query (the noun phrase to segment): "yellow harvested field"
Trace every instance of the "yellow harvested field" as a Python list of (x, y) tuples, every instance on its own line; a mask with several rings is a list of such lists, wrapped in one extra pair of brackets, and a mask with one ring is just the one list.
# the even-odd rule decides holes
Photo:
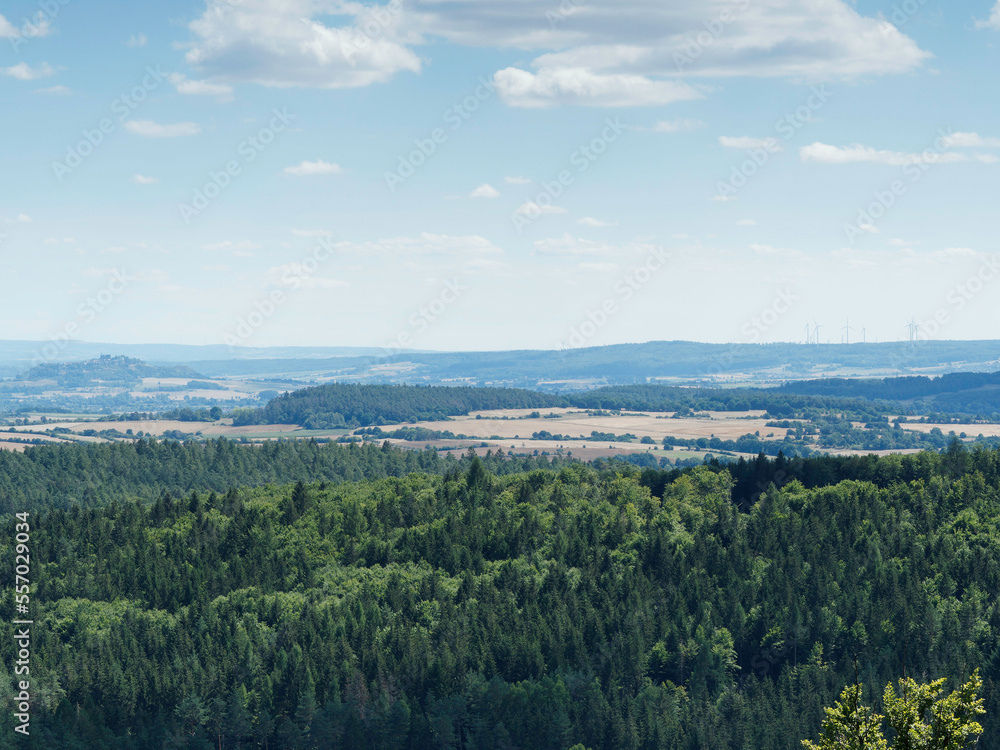
[(31, 446), (23, 444), (6, 442), (0, 441), (0, 450), (8, 450), (16, 452), (23, 452), (26, 448)]
[[(225, 436), (238, 438), (243, 435), (265, 432), (291, 432), (302, 429), (295, 425), (271, 425), (235, 427), (225, 422), (210, 423), (206, 422), (188, 422), (172, 420), (135, 420), (137, 421), (107, 422), (91, 421), (77, 422), (49, 422), (45, 428), (65, 427), (77, 433), (90, 428), (99, 431), (111, 429), (124, 433), (131, 429), (135, 433), (141, 432), (156, 435), (175, 430), (186, 433), (200, 432), (206, 436)], [(38, 429), (38, 424), (31, 427), (17, 429)]]
[[(620, 434), (632, 433), (638, 437), (649, 436), (659, 444), (665, 436), (692, 438), (716, 436), (722, 439), (734, 439), (759, 431), (762, 437), (774, 431), (776, 438), (784, 437), (784, 430), (766, 427), (767, 420), (760, 418), (761, 412), (714, 413), (711, 418), (676, 418), (656, 413), (644, 413), (639, 416), (590, 416), (578, 410), (553, 410), (541, 412), (565, 414), (561, 418), (503, 419), (495, 418), (502, 414), (513, 416), (530, 414), (532, 410), (513, 410), (505, 412), (480, 412), (482, 419), (476, 419), (476, 414), (455, 419), (420, 423), (420, 427), (485, 439), (495, 435), (505, 438), (529, 439), (533, 433), (544, 431), (578, 438), (582, 435), (588, 439), (593, 431)], [(387, 432), (413, 425), (400, 424), (381, 428)]]
[(930, 433), (934, 428), (938, 428), (946, 435), (953, 431), (957, 436), (963, 432), (971, 437), (975, 437), (981, 434), (987, 437), (1000, 436), (1000, 424), (914, 424), (904, 423), (900, 425), (903, 429), (926, 433)]

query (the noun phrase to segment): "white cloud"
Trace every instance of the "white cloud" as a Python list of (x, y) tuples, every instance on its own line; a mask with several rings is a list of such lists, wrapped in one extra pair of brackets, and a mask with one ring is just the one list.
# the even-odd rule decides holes
[[(901, 73), (915, 69), (930, 56), (885, 19), (862, 16), (844, 0), (758, 0), (741, 10), (730, 0), (678, 0), (668, 3), (653, 3), (648, 0), (591, 0), (574, 13), (573, 23), (531, 37), (528, 18), (537, 26), (536, 2), (514, 0), (506, 4), (501, 25), (490, 14), (475, 11), (428, 13), (436, 32), (460, 43), (473, 43), (556, 50), (531, 61), (536, 74), (513, 68), (497, 74), (497, 83), (518, 84), (531, 95), (521, 106), (541, 106), (540, 99), (548, 98), (552, 104), (566, 102), (599, 104), (617, 98), (624, 104), (661, 103), (676, 98), (657, 88), (664, 81), (683, 76), (725, 77), (732, 76), (778, 77), (800, 80), (856, 79), (862, 76)], [(599, 95), (578, 84), (569, 96), (560, 86), (539, 86), (532, 77), (545, 81), (567, 78), (603, 82)], [(417, 8), (442, 7), (429, 0), (422, 0)], [(717, 34), (705, 32), (710, 21), (722, 30)], [(697, 42), (707, 35), (709, 44)]]
[(17, 38), (21, 35), (18, 30), (0, 13), (0, 38)]
[(668, 133), (691, 132), (706, 127), (706, 123), (699, 120), (680, 118), (675, 118), (671, 120), (663, 120), (659, 121), (653, 126), (649, 128), (636, 128), (650, 132), (663, 133)]
[(40, 89), (36, 89), (35, 93), (47, 95), (63, 96), (72, 94), (70, 89), (63, 85), (57, 85), (55, 86), (42, 88)]
[(1000, 30), (1000, 0), (998, 0), (997, 4), (994, 6), (988, 19), (984, 20), (976, 20), (976, 28), (988, 28), (996, 30)]
[[(399, 71), (420, 72), (420, 57), (395, 38), (403, 13), (385, 10), (388, 22), (381, 23), (361, 3), (345, 3), (338, 0), (242, 0), (238, 3), (221, 0), (208, 0), (204, 14), (188, 26), (195, 37), (186, 56), (187, 62), (213, 79), (234, 82), (251, 82), (274, 87), (351, 88), (386, 81)], [(329, 25), (318, 17), (354, 15), (355, 24), (339, 27)], [(376, 33), (366, 34), (365, 24)]]
[(551, 205), (540, 205), (532, 201), (528, 201), (517, 208), (514, 213), (530, 217), (536, 217), (542, 215), (551, 215), (568, 213), (568, 210), (562, 207)]
[(888, 241), (888, 245), (894, 247), (907, 248), (922, 244), (917, 241), (908, 241), (904, 239), (900, 238), (893, 238)]
[(131, 180), (134, 184), (145, 185), (154, 184), (160, 181), (157, 178), (146, 176), (140, 174), (136, 174), (132, 176)]
[(974, 153), (974, 158), (978, 161), (985, 164), (994, 164), (1000, 162), (1000, 157), (992, 154)]
[(617, 258), (649, 252), (660, 249), (654, 245), (642, 243), (631, 243), (624, 246), (620, 246), (578, 238), (566, 232), (563, 236), (535, 241), (534, 245), (537, 253), (541, 255), (560, 256), (599, 256), (607, 258)]
[(202, 249), (212, 251), (241, 251), (258, 250), (262, 248), (261, 244), (251, 241), (238, 241), (224, 240), (224, 241), (202, 245)]
[(601, 228), (615, 226), (619, 225), (617, 221), (612, 222), (604, 221), (591, 217), (584, 217), (579, 219), (577, 223), (594, 228)]
[(747, 136), (733, 137), (719, 136), (719, 142), (723, 147), (744, 149), (763, 148), (773, 151), (782, 149), (774, 137), (760, 138)]
[(26, 37), (29, 38), (39, 38), (47, 36), (52, 32), (50, 19), (43, 18), (41, 14), (36, 14), (37, 21), (26, 21), (20, 29), (14, 26), (0, 13), (0, 38), (18, 39)]
[(201, 132), (201, 127), (197, 123), (189, 122), (183, 122), (171, 124), (162, 124), (149, 120), (130, 120), (125, 123), (125, 129), (137, 135), (153, 138), (166, 138), (192, 136)]
[(500, 197), (500, 192), (489, 184), (483, 184), (473, 190), (470, 194), (470, 198), (475, 198), (494, 199)]
[(416, 237), (399, 237), (359, 243), (349, 242), (339, 242), (334, 247), (339, 251), (367, 255), (389, 254), (402, 256), (425, 255), (482, 256), (502, 253), (501, 249), (488, 240), (478, 235), (466, 236), (451, 236), (425, 232)]
[[(695, 89), (677, 79), (682, 76), (722, 77), (727, 76), (781, 77), (796, 80), (855, 79), (865, 76), (909, 72), (931, 56), (884, 18), (861, 15), (847, 0), (757, 0), (745, 7), (730, 0), (589, 0), (574, 7), (571, 24), (544, 24), (537, 0), (473, 1), (412, 0), (402, 5), (377, 5), (377, 10), (337, 0), (207, 0), (203, 14), (189, 25), (192, 36), (186, 61), (215, 81), (245, 81), (279, 87), (346, 88), (382, 82), (401, 72), (420, 72), (421, 60), (411, 48), (443, 39), (457, 45), (524, 50), (539, 54), (526, 67), (501, 69), (494, 78), (502, 98), (514, 106), (536, 107), (570, 103), (597, 106), (659, 105), (699, 95)], [(708, 34), (710, 43), (698, 43)]]
[(974, 132), (958, 132), (942, 137), (942, 141), (945, 146), (949, 147), (968, 148), (1000, 148), (1000, 138), (992, 137), (984, 137)]
[(348, 286), (347, 282), (336, 279), (316, 276), (316, 266), (294, 262), (284, 264), (280, 266), (271, 268), (267, 270), (268, 284), (284, 288), (313, 290), (311, 289), (331, 289)]
[(635, 74), (597, 74), (585, 68), (546, 69), (533, 73), (515, 68), (507, 68), (494, 74), (494, 82), (503, 100), (511, 106), (537, 108), (566, 104), (607, 107), (664, 105), (680, 101), (702, 98), (702, 93), (683, 82), (670, 80), (655, 81)]
[(89, 267), (80, 270), (79, 273), (84, 276), (91, 277), (102, 277), (111, 275), (115, 273), (118, 269), (112, 268)]
[(143, 47), (147, 45), (148, 40), (145, 34), (140, 33), (131, 35), (129, 39), (126, 43), (126, 46), (133, 48)]
[(33, 219), (29, 216), (22, 213), (17, 216), (17, 221), (21, 223), (32, 223)]
[(202, 270), (210, 272), (227, 272), (231, 270), (231, 266), (224, 264), (211, 264), (202, 266)]
[(792, 249), (779, 248), (766, 244), (754, 243), (749, 246), (752, 251), (759, 255), (784, 257), (785, 258), (798, 258), (804, 254), (800, 251)]
[(602, 273), (610, 273), (615, 271), (619, 268), (619, 264), (610, 262), (582, 262), (577, 265), (580, 270), (591, 271)]
[(504, 178), (504, 182), (507, 184), (522, 185), (529, 184), (533, 181), (529, 178), (517, 176), (509, 176)]
[(174, 85), (178, 93), (185, 95), (192, 95), (215, 96), (219, 102), (230, 102), (233, 98), (233, 87), (227, 84), (213, 83), (201, 80), (189, 80), (184, 75), (177, 73), (168, 74), (168, 81)]
[(309, 238), (330, 237), (332, 236), (332, 231), (328, 230), (312, 230), (292, 229), (292, 234), (299, 237)]
[(752, 219), (745, 219), (737, 222), (737, 226), (756, 226), (757, 222)]
[(300, 164), (295, 166), (286, 167), (284, 171), (285, 173), (298, 176), (308, 176), (338, 174), (343, 171), (339, 164), (326, 162), (322, 160), (318, 160), (314, 162), (304, 161)]
[(23, 81), (27, 81), (50, 76), (56, 74), (56, 69), (44, 62), (34, 68), (23, 61), (13, 66), (0, 68), (0, 74), (2, 74)]
[(876, 149), (858, 144), (845, 147), (839, 147), (817, 142), (800, 148), (800, 158), (804, 162), (831, 164), (866, 163), (874, 163), (893, 166), (903, 166), (917, 163), (934, 164), (964, 162), (971, 160), (967, 155), (954, 152), (929, 150), (921, 153), (907, 153)]

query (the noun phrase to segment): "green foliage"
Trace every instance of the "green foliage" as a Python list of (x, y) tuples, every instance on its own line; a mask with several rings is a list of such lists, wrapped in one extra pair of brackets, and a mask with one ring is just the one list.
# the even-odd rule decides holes
[[(116, 499), (139, 498), (150, 503), (166, 493), (176, 496), (197, 490), (223, 492), (237, 485), (247, 486), (304, 481), (338, 482), (403, 475), (414, 472), (446, 473), (455, 463), (431, 451), (413, 451), (370, 445), (340, 445), (310, 441), (270, 441), (261, 446), (242, 445), (223, 439), (187, 444), (146, 439), (126, 444), (89, 444), (39, 446), (20, 453), (0, 450), (0, 512), (49, 508), (89, 507), (107, 504)], [(500, 459), (499, 453), (490, 463), (494, 472), (507, 473), (549, 466), (548, 459)], [(552, 459), (557, 467), (569, 462), (563, 459)]]
[(862, 684), (846, 686), (834, 707), (827, 709), (819, 744), (804, 740), (802, 745), (810, 750), (888, 750), (888, 745), (882, 732), (881, 726), (883, 717), (861, 703)]
[(239, 411), (234, 418), (234, 424), (295, 424), (318, 429), (371, 426), (413, 421), (425, 421), (463, 415), (476, 410), (548, 407), (563, 405), (561, 398), (527, 390), (495, 388), (365, 385), (339, 383), (308, 388), (279, 396), (260, 409)]
[[(984, 729), (975, 719), (984, 713), (983, 700), (977, 696), (983, 685), (977, 669), (971, 678), (948, 696), (941, 697), (946, 678), (940, 678), (929, 684), (919, 684), (911, 678), (899, 679), (899, 695), (891, 683), (886, 686), (883, 698), (886, 716), (879, 715), (862, 703), (862, 684), (846, 686), (834, 707), (827, 709), (819, 744), (806, 740), (801, 743), (810, 750), (962, 750), (975, 746)], [(893, 731), (891, 742), (887, 740), (882, 727), (885, 718)]]
[(984, 702), (978, 695), (982, 687), (982, 680), (977, 669), (969, 680), (945, 698), (941, 697), (946, 679), (941, 678), (926, 685), (917, 684), (911, 677), (899, 680), (899, 695), (891, 684), (887, 685), (883, 699), (888, 720), (896, 734), (892, 748), (896, 750), (962, 750), (975, 745), (984, 728), (975, 719), (985, 713)]
[[(931, 706), (911, 713), (931, 727), (984, 725), (980, 748), (1000, 748), (1000, 602), (1000, 453), (982, 450), (885, 458), (753, 461), (734, 472), (712, 464), (684, 472), (469, 456), (460, 461), (384, 447), (275, 444), (259, 448), (214, 443), (209, 446), (150, 444), (38, 450), (2, 461), (9, 484), (37, 500), (32, 518), (34, 723), (43, 747), (149, 748), (153, 747), (382, 748), (611, 748), (629, 750), (784, 750), (817, 735), (837, 695), (846, 721), (873, 723), (860, 694), (841, 693), (855, 682), (855, 662), (867, 684), (887, 684), (902, 674), (933, 674), (960, 681), (978, 667), (971, 687), (953, 700), (904, 681), (879, 710), (892, 720), (895, 696)], [(14, 662), (12, 591), (0, 591), (0, 652), (6, 665)], [(736, 493), (741, 481), (765, 483), (741, 512)], [(110, 485), (87, 502), (70, 502), (80, 486)], [(11, 525), (0, 534), (0, 554), (12, 560)], [(0, 670), (0, 698), (11, 697), (9, 674)], [(10, 736), (10, 711), (0, 715), (0, 732)], [(981, 691), (984, 716), (970, 710)]]

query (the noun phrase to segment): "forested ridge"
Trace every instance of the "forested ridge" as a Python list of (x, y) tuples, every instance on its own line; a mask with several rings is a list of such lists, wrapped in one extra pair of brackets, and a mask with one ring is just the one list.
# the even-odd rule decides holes
[(1000, 373), (949, 373), (933, 378), (925, 376), (910, 376), (879, 379), (859, 378), (828, 378), (792, 382), (781, 387), (782, 391), (799, 394), (872, 399), (905, 400), (978, 389), (988, 386), (1000, 386)]
[(259, 409), (238, 410), (234, 416), (234, 425), (264, 424), (294, 424), (320, 429), (391, 424), (397, 422), (434, 420), (481, 410), (554, 407), (565, 404), (559, 397), (520, 389), (392, 385), (362, 385), (346, 383), (334, 383), (283, 394)]
[(260, 408), (234, 410), (234, 425), (294, 424), (317, 429), (369, 427), (404, 422), (426, 421), (465, 415), (479, 410), (569, 407), (596, 410), (623, 410), (691, 413), (697, 411), (737, 412), (759, 410), (779, 419), (792, 417), (810, 419), (835, 414), (846, 420), (869, 422), (883, 419), (888, 415), (916, 415), (931, 412), (994, 420), (1000, 417), (1000, 374), (960, 373), (937, 378), (909, 377), (868, 380), (830, 379), (790, 383), (780, 388), (698, 388), (652, 384), (606, 386), (587, 391), (555, 395), (514, 388), (477, 388), (458, 386), (371, 385), (336, 383), (306, 388), (281, 395)]
[[(178, 495), (195, 490), (224, 492), (233, 487), (302, 481), (336, 482), (399, 476), (414, 472), (443, 473), (457, 464), (456, 460), (433, 451), (384, 450), (375, 445), (319, 443), (315, 441), (268, 441), (259, 446), (242, 445), (222, 438), (198, 442), (157, 441), (149, 438), (128, 442), (99, 444), (41, 445), (21, 453), (0, 450), (0, 512), (7, 514), (25, 510), (68, 508), (77, 504), (89, 507), (127, 498), (153, 501), (165, 491)], [(501, 468), (509, 473), (553, 465), (545, 458), (510, 458)], [(567, 461), (555, 458), (555, 466)]]
[[(572, 407), (599, 410), (641, 410), (674, 412), (763, 410), (775, 416), (816, 415), (836, 411), (864, 420), (878, 418), (887, 412), (888, 405), (876, 404), (862, 398), (845, 398), (787, 393), (772, 389), (714, 389), (656, 385), (610, 386), (588, 391), (557, 396), (521, 389), (438, 386), (368, 385), (337, 383), (307, 388), (284, 394), (257, 409), (238, 409), (233, 412), (235, 425), (266, 424), (293, 424), (320, 429), (375, 426), (404, 422), (426, 421), (465, 415), (479, 410)], [(890, 408), (899, 412), (899, 405)]]
[[(1000, 585), (1000, 452), (954, 446), (946, 453), (855, 459), (760, 459), (731, 467), (708, 465), (684, 472), (574, 463), (512, 474), (508, 457), (442, 461), (438, 475), (419, 470), (376, 478), (162, 493), (151, 501), (115, 495), (83, 508), (78, 502), (32, 514), (35, 714), (30, 748), (260, 747), (277, 748), (640, 748), (790, 748), (818, 735), (824, 709), (858, 673), (866, 686), (881, 686), (905, 674), (950, 678), (950, 687), (980, 668), (987, 711), (980, 748), (1000, 748), (1000, 618), (995, 593)], [(0, 597), (5, 665), (11, 664), (12, 594), (7, 586)], [(347, 456), (404, 460), (395, 448), (333, 447)], [(219, 450), (261, 456), (260, 450), (224, 444)], [(0, 695), (11, 701), (10, 674), (2, 673)], [(0, 743), (12, 743), (8, 710)], [(0, 542), (9, 557), (12, 522)]]

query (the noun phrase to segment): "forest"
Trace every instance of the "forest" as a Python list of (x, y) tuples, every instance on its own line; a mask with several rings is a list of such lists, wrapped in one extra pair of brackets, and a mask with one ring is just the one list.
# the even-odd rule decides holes
[(77, 362), (44, 362), (35, 366), (21, 376), (22, 381), (54, 380), (61, 386), (71, 388), (85, 387), (98, 382), (106, 384), (136, 384), (143, 378), (199, 378), (203, 377), (190, 368), (182, 365), (164, 366), (153, 366), (139, 360), (121, 356), (102, 355), (98, 358)]
[(286, 393), (270, 401), (266, 406), (256, 410), (237, 410), (234, 414), (234, 425), (269, 424), (297, 424), (309, 429), (319, 429), (381, 425), (412, 421), (424, 421), (464, 415), (477, 410), (538, 408), (558, 406), (564, 403), (556, 397), (536, 392), (519, 389), (388, 385), (366, 385), (336, 383)]
[[(818, 738), (825, 708), (860, 680), (865, 702), (879, 706), (883, 686), (907, 675), (926, 681), (945, 677), (951, 690), (979, 669), (986, 712), (980, 748), (1000, 748), (1000, 613), (995, 594), (1000, 586), (1000, 452), (952, 443), (945, 451), (883, 457), (767, 459), (668, 471), (606, 462), (515, 460), (498, 452), (456, 460), (393, 448), (280, 442), (259, 449), (221, 441), (194, 446), (144, 440), (132, 445), (42, 447), (0, 456), (0, 488), (14, 509), (31, 511), (34, 718), (30, 740), (15, 746), (6, 711), (0, 747), (67, 748), (627, 748), (790, 748)], [(12, 664), (13, 592), (6, 586), (1, 596), (4, 665)], [(14, 690), (7, 670), (0, 674), (0, 694), (8, 705)], [(9, 560), (14, 528), (11, 519), (0, 542)]]
[(637, 410), (678, 412), (763, 410), (776, 417), (794, 417), (809, 418), (835, 411), (863, 421), (879, 418), (890, 412), (911, 413), (896, 405), (878, 404), (859, 398), (854, 399), (784, 393), (771, 389), (713, 389), (654, 385), (612, 386), (558, 396), (520, 389), (429, 386), (371, 385), (338, 383), (308, 388), (281, 395), (259, 409), (238, 409), (233, 412), (235, 425), (268, 424), (294, 424), (316, 429), (375, 426), (403, 422), (424, 421), (464, 415), (478, 410), (571, 407), (595, 410)]
[(787, 393), (845, 398), (861, 398), (871, 400), (906, 401), (914, 409), (960, 414), (989, 415), (995, 418), (1000, 411), (1000, 373), (950, 373), (934, 378), (919, 376), (878, 379), (823, 379), (793, 382), (782, 386), (780, 390)]
[[(815, 420), (835, 413), (842, 420), (868, 422), (883, 421), (886, 416), (911, 416), (926, 413), (913, 404), (892, 400), (927, 390), (927, 384), (917, 383), (865, 388), (847, 387), (841, 396), (837, 381), (826, 387), (827, 381), (805, 381), (776, 389), (754, 388), (699, 388), (645, 384), (601, 387), (593, 390), (554, 395), (520, 389), (431, 386), (369, 385), (338, 383), (312, 387), (281, 395), (259, 409), (234, 409), (234, 424), (294, 424), (317, 429), (376, 426), (401, 422), (425, 421), (464, 415), (477, 410), (570, 407), (601, 411), (662, 411), (687, 415), (704, 411), (737, 412), (760, 410), (775, 418)], [(991, 391), (975, 391), (976, 395), (949, 393), (937, 396), (933, 411), (958, 415), (978, 414), (982, 422), (995, 416), (989, 401)], [(957, 377), (969, 383), (996, 376), (971, 374)], [(899, 381), (922, 381), (926, 378), (903, 378)]]

